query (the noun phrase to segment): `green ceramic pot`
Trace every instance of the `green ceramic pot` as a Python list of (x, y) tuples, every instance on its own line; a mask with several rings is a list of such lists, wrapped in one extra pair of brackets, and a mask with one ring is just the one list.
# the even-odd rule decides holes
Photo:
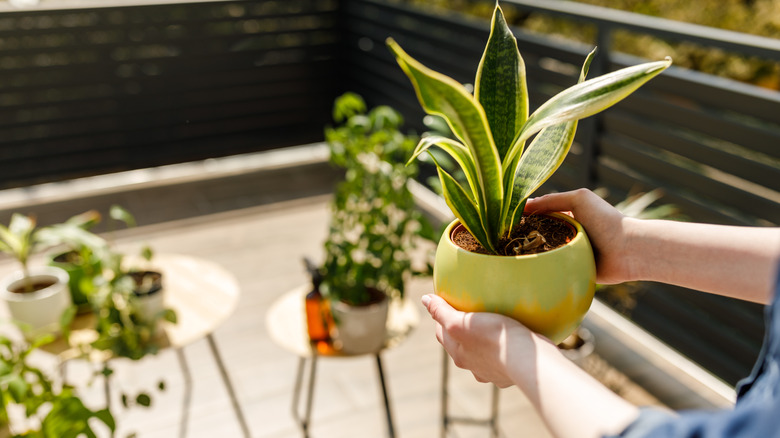
[(590, 243), (582, 226), (567, 215), (551, 212), (548, 216), (565, 222), (576, 230), (576, 235), (571, 241), (562, 247), (539, 254), (515, 256), (486, 255), (469, 252), (455, 245), (450, 238), (457, 227), (461, 226), (457, 220), (451, 223), (444, 232), (437, 249), (433, 276), (436, 293), (457, 309), (468, 312), (490, 312), (503, 314), (517, 320), (532, 330), (543, 335), (556, 344), (561, 342), (578, 327), (590, 306), (594, 295), (596, 273), (594, 256)]

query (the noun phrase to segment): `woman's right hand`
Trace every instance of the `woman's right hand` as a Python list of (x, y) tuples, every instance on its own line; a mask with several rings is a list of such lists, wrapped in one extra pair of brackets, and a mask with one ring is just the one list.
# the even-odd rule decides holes
[(525, 213), (529, 214), (559, 211), (569, 214), (582, 224), (587, 233), (596, 257), (597, 271), (597, 282), (603, 284), (613, 284), (633, 280), (631, 273), (627, 243), (629, 235), (628, 228), (631, 221), (607, 202), (591, 191), (586, 189), (580, 189), (573, 191), (550, 194), (528, 200), (525, 207)]

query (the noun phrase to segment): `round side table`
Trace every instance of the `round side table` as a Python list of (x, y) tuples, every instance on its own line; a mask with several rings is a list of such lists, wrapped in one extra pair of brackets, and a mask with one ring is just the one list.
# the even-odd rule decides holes
[[(151, 262), (142, 262), (163, 273), (164, 306), (173, 309), (177, 315), (177, 324), (162, 323), (162, 330), (155, 342), (159, 348), (173, 348), (177, 354), (186, 385), (185, 400), (190, 400), (192, 379), (182, 348), (205, 337), (208, 343), (231, 401), (232, 406), (244, 436), (249, 438), (250, 432), (222, 358), (212, 333), (228, 319), (235, 309), (240, 298), (240, 288), (233, 274), (218, 264), (201, 258), (176, 254), (156, 254)], [(41, 349), (58, 356), (64, 364), (67, 360), (82, 356), (78, 344), (88, 345), (99, 336), (95, 330), (95, 316), (91, 313), (76, 316), (71, 325), (70, 344), (61, 337)], [(88, 359), (97, 363), (112, 360), (110, 353), (94, 350)], [(108, 377), (103, 382), (107, 402), (110, 403), (110, 383)], [(181, 437), (186, 436), (187, 414), (182, 420)], [(132, 264), (141, 264), (139, 260), (130, 258)]]
[[(311, 286), (305, 285), (286, 292), (276, 300), (268, 310), (266, 321), (269, 334), (275, 343), (300, 357), (294, 387), (292, 410), (293, 416), (301, 429), (304, 437), (308, 437), (311, 417), (312, 403), (316, 374), (316, 364), (319, 357), (355, 357), (331, 348), (316, 348), (310, 343), (307, 333), (305, 315), (305, 296)], [(378, 375), (384, 401), (387, 420), (388, 433), (391, 438), (395, 436), (395, 431), (380, 353), (385, 350), (399, 345), (419, 323), (419, 313), (412, 303), (407, 300), (393, 300), (390, 305), (387, 326), (387, 335), (383, 348), (374, 353), (367, 353), (375, 356)], [(299, 405), (303, 384), (304, 371), (308, 361), (310, 365), (308, 385), (303, 416), (300, 412)]]

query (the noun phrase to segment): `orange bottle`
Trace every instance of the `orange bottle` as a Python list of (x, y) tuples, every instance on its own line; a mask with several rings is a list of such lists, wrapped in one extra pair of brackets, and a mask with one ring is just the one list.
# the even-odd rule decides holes
[(320, 292), (319, 288), (322, 278), (319, 271), (310, 260), (305, 259), (306, 266), (311, 276), (312, 286), (312, 290), (306, 295), (305, 302), (307, 328), (309, 339), (316, 347), (320, 347), (320, 344), (329, 344), (331, 340), (329, 330), (329, 315), (327, 303)]

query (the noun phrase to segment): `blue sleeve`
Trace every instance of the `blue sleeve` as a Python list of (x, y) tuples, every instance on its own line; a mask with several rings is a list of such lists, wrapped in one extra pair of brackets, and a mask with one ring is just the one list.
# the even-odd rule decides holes
[(776, 400), (767, 404), (757, 403), (746, 406), (738, 406), (732, 410), (706, 411), (692, 411), (676, 414), (652, 408), (643, 408), (638, 418), (617, 437), (624, 438), (737, 438), (780, 437), (780, 419), (778, 415), (778, 404)]
[(761, 353), (751, 376), (742, 382), (736, 405), (731, 409), (707, 411), (686, 411), (679, 414), (652, 408), (641, 408), (638, 418), (617, 436), (623, 438), (780, 438), (780, 277), (779, 275), (771, 305), (765, 309), (767, 327)]
[(629, 438), (648, 437), (653, 430), (676, 418), (676, 414), (658, 409), (645, 407), (640, 409), (640, 413), (637, 419), (628, 426), (621, 434), (616, 436), (622, 438)]

